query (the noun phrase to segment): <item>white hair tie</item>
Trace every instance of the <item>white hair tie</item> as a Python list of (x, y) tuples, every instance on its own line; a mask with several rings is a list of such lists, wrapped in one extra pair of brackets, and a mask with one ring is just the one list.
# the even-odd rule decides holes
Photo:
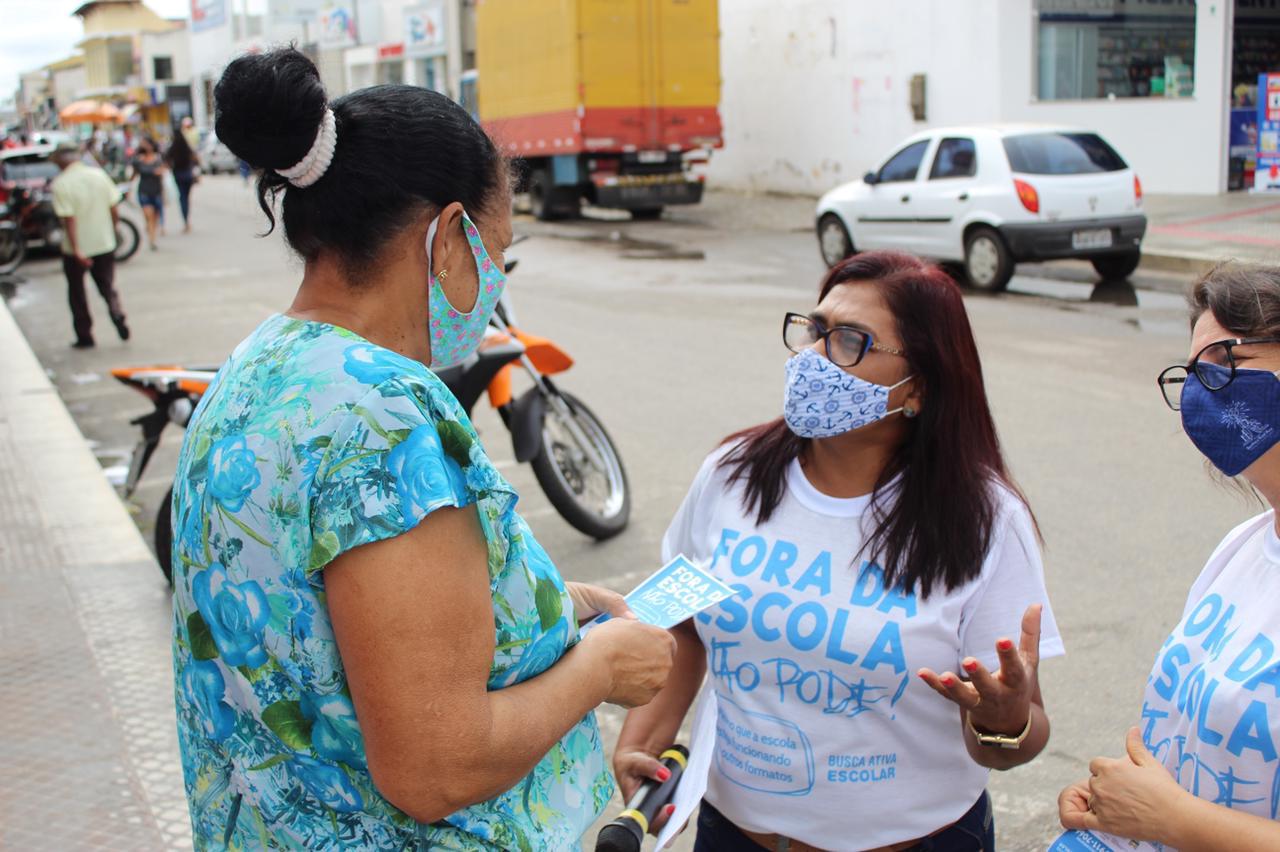
[(286, 169), (277, 169), (276, 172), (288, 180), (295, 187), (306, 188), (318, 181), (327, 170), (332, 160), (336, 146), (336, 120), (332, 110), (327, 108), (312, 146), (305, 156), (295, 165)]

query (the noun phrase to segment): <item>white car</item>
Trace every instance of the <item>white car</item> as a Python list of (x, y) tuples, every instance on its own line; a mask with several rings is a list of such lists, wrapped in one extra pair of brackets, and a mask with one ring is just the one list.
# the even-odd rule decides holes
[(239, 170), (239, 159), (210, 131), (201, 141), (199, 156), (203, 172), (207, 174), (234, 173)]
[(1068, 258), (1088, 259), (1104, 279), (1124, 278), (1137, 268), (1147, 223), (1142, 208), (1142, 184), (1124, 160), (1100, 135), (1085, 129), (1013, 125), (958, 127), (930, 130), (910, 137), (876, 170), (821, 197), (815, 215), (822, 258), (830, 267), (856, 252), (894, 248), (948, 263), (962, 263), (969, 282), (976, 288), (995, 292), (1006, 287), (1018, 262)]

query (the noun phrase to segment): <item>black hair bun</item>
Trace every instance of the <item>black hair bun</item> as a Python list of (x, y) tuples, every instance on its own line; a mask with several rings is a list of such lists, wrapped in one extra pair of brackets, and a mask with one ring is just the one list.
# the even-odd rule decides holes
[(290, 47), (237, 57), (226, 67), (214, 91), (216, 108), (215, 131), (218, 138), (235, 154), (256, 169), (287, 169), (304, 158), (314, 143), (327, 106), (327, 97), (316, 67), (310, 59), (295, 48)]

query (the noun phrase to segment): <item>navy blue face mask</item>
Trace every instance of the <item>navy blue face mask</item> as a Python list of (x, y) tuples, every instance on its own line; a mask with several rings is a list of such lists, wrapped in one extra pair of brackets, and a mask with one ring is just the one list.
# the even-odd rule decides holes
[(1180, 410), (1184, 430), (1193, 443), (1215, 467), (1228, 476), (1236, 477), (1280, 441), (1280, 379), (1271, 371), (1237, 368), (1234, 379), (1227, 385), (1231, 368), (1201, 361), (1197, 366), (1213, 384), (1226, 384), (1221, 390), (1210, 391), (1193, 372), (1188, 376), (1182, 391)]

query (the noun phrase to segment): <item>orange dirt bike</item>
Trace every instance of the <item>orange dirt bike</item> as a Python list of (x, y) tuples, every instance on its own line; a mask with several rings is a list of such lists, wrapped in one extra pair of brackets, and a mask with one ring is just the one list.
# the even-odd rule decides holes
[[(509, 296), (504, 292), (480, 349), (461, 365), (436, 372), (469, 414), (485, 392), (512, 436), (516, 462), (531, 464), (537, 480), (558, 513), (574, 528), (600, 541), (619, 534), (628, 524), (631, 503), (629, 483), (617, 449), (599, 419), (577, 397), (560, 389), (550, 377), (569, 370), (574, 361), (552, 341), (520, 331)], [(124, 497), (131, 497), (168, 424), (185, 428), (218, 368), (164, 366), (117, 369), (111, 372), (116, 379), (150, 399), (154, 410), (131, 421), (143, 433), (133, 452), (124, 489)], [(155, 524), (156, 555), (167, 578), (171, 579), (171, 510), (172, 487), (161, 501)], [(532, 386), (517, 396), (512, 375), (520, 367), (532, 381)], [(508, 261), (508, 273), (517, 261)]]

